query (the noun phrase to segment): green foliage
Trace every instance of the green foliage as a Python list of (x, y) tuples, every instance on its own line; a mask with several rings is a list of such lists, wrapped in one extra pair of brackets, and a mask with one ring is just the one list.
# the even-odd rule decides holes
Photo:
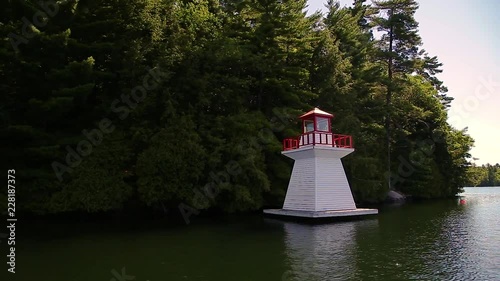
[(75, 168), (71, 174), (71, 180), (63, 184), (61, 190), (55, 193), (51, 199), (49, 209), (51, 212), (72, 211), (98, 212), (118, 209), (122, 208), (125, 203), (132, 195), (132, 188), (127, 181), (127, 179), (133, 171), (126, 170), (126, 163), (130, 161), (131, 152), (129, 147), (124, 146), (122, 138), (119, 134), (114, 134), (102, 144), (98, 146), (94, 146), (90, 155), (84, 158), (81, 164)]
[(149, 205), (156, 204), (162, 202), (171, 202), (186, 201), (193, 197), (192, 191), (197, 186), (204, 169), (205, 157), (205, 152), (200, 143), (201, 140), (196, 131), (193, 122), (186, 117), (180, 116), (176, 118), (172, 117), (163, 129), (161, 129), (151, 137), (148, 146), (138, 156), (136, 167), (138, 181), (137, 182), (138, 192), (144, 202)]
[(474, 187), (479, 186), (500, 186), (500, 165), (498, 163), (494, 165), (488, 164), (480, 166), (473, 165), (468, 168), (467, 173), (467, 179), (466, 186), (470, 186)]
[[(282, 204), (293, 164), (281, 155), (281, 139), (299, 134), (298, 115), (315, 106), (334, 113), (333, 128), (335, 132), (353, 135), (357, 152), (345, 159), (346, 171), (357, 202), (381, 202), (388, 191), (387, 140), (390, 145), (391, 171), (396, 172), (403, 161), (411, 165), (412, 173), (404, 176), (391, 187), (418, 197), (428, 198), (453, 196), (466, 184), (477, 185), (498, 181), (500, 169), (484, 171), (467, 163), (473, 141), (465, 132), (452, 128), (446, 121), (451, 99), (446, 96), (447, 89), (436, 76), (442, 67), (437, 58), (420, 49), (422, 43), (414, 16), (418, 6), (414, 0), (367, 1), (355, 0), (352, 7), (344, 8), (334, 1), (329, 1), (327, 15), (304, 13), (307, 1), (208, 0), (192, 1), (128, 0), (58, 1), (58, 12), (49, 17), (44, 26), (26, 25), (22, 18), (32, 19), (39, 6), (37, 1), (9, 1), (1, 4), (0, 87), (5, 96), (0, 109), (0, 151), (6, 160), (2, 168), (19, 170), (21, 210), (34, 213), (95, 212), (118, 210), (132, 206), (155, 208), (177, 208), (181, 202), (202, 210), (212, 208), (228, 212), (248, 211)], [(97, 128), (104, 117), (112, 123), (113, 132), (103, 133), (98, 144), (76, 164), (68, 163), (68, 147), (74, 150), (88, 138), (84, 132)], [(64, 172), (60, 178), (53, 169), (53, 162), (59, 162)], [(140, 87), (144, 87), (143, 98), (134, 97)], [(382, 33), (380, 39), (373, 36), (375, 29)]]

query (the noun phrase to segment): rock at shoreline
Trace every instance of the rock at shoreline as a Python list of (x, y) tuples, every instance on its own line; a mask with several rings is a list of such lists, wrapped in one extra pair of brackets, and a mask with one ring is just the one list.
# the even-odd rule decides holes
[(392, 190), (390, 191), (389, 191), (386, 197), (385, 201), (388, 202), (392, 202), (394, 203), (399, 202), (403, 202), (406, 200), (406, 196), (403, 194), (397, 191)]

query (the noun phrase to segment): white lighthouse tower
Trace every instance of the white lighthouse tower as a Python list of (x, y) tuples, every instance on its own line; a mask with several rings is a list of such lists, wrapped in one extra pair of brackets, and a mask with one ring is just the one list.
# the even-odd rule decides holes
[(354, 201), (341, 159), (354, 151), (352, 137), (347, 135), (334, 134), (331, 129), (331, 121), (333, 115), (316, 108), (299, 117), (303, 125), (303, 132), (298, 138), (291, 138), (283, 140), (283, 149), (282, 154), (295, 160), (293, 169), (284, 204), (283, 209), (273, 209), (263, 210), (266, 214), (314, 218), (354, 216), (377, 214), (377, 209), (357, 209)]

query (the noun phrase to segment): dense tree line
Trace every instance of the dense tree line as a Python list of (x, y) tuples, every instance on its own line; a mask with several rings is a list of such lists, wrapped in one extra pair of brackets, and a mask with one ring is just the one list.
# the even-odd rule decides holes
[(198, 209), (212, 208), (228, 212), (255, 210), (267, 206), (279, 206), (284, 199), (292, 163), (280, 155), (282, 138), (299, 135), (300, 126), (296, 117), (315, 106), (336, 114), (332, 127), (335, 132), (353, 135), (357, 151), (344, 160), (356, 202), (380, 202), (391, 188), (417, 197), (432, 198), (453, 196), (466, 184), (469, 151), (474, 141), (464, 132), (447, 124), (447, 110), (452, 100), (443, 84), (435, 75), (441, 72), (442, 64), (423, 49), (414, 15), (419, 5), (414, 0), (354, 1), (351, 7), (341, 7), (336, 1), (329, 1), (327, 14), (306, 14), (306, 0), (190, 0), (80, 0), (52, 1), (8, 0), (2, 2), (0, 30), (4, 40), (0, 46), (1, 87), (4, 98), (0, 111), (3, 168), (17, 170), (19, 208), (32, 213), (93, 212), (149, 207), (154, 209), (175, 208), (180, 204)]
[(468, 177), (467, 186), (473, 186), (471, 187), (482, 186), (489, 186), (487, 187), (496, 186), (500, 186), (500, 164), (496, 163), (498, 164), (493, 165), (489, 164), (478, 166), (473, 164), (468, 170)]

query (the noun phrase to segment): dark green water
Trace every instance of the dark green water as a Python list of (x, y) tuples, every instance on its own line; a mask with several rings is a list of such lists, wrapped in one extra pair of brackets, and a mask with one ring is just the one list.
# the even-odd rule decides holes
[(463, 195), (467, 202), (463, 206), (456, 200), (426, 202), (382, 209), (380, 215), (370, 220), (311, 225), (265, 219), (260, 216), (220, 219), (208, 222), (194, 217), (190, 225), (180, 227), (154, 226), (132, 227), (96, 226), (74, 224), (62, 225), (47, 225), (41, 228), (38, 233), (23, 233), (27, 238), (19, 239), (15, 279), (0, 280), (74, 281), (78, 280), (107, 281), (135, 280), (139, 281), (202, 280), (220, 281), (283, 280), (500, 280), (500, 188), (468, 188)]

